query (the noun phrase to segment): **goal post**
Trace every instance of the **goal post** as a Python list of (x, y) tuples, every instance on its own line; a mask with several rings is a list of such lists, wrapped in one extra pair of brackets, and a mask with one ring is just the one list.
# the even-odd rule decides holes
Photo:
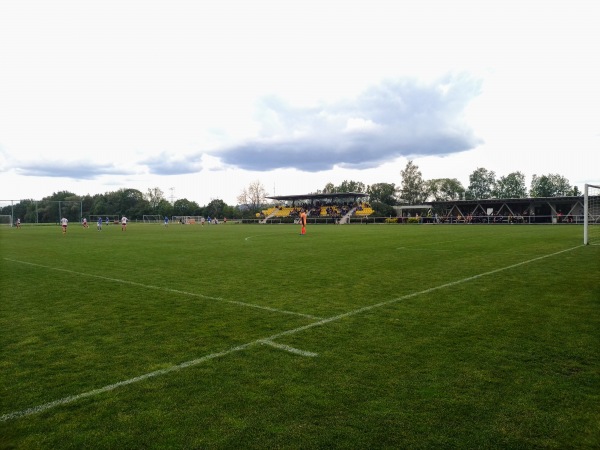
[(600, 186), (596, 185), (586, 184), (584, 191), (584, 245), (600, 245)]

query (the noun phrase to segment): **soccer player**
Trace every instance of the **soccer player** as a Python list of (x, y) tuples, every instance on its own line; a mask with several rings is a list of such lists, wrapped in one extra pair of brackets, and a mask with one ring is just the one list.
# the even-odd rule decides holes
[(83, 218), (83, 226), (84, 228), (88, 228), (88, 225), (87, 218)]
[(306, 227), (307, 217), (304, 208), (302, 208), (300, 216), (301, 231), (301, 235), (305, 235), (306, 233)]
[(100, 231), (102, 230), (102, 217), (99, 217), (97, 223), (97, 230)]
[(65, 235), (67, 231), (68, 221), (64, 216), (61, 220), (62, 230), (63, 235)]
[(167, 227), (168, 227), (169, 220), (167, 215), (166, 217), (165, 215), (164, 220), (164, 226)]
[(19, 217), (16, 222), (16, 226), (19, 230), (21, 227), (21, 222)]
[(128, 220), (124, 215), (121, 220), (122, 227), (122, 231), (126, 231), (127, 223)]

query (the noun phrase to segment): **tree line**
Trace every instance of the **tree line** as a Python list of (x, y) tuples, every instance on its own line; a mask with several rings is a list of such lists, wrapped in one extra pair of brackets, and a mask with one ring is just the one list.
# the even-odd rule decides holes
[(569, 182), (564, 176), (557, 174), (533, 175), (529, 190), (526, 185), (525, 176), (522, 172), (517, 171), (498, 177), (495, 172), (484, 168), (478, 168), (469, 175), (469, 185), (465, 188), (461, 182), (455, 178), (424, 179), (418, 166), (411, 159), (400, 173), (401, 182), (399, 186), (394, 183), (376, 183), (368, 186), (363, 183), (355, 181), (344, 181), (338, 186), (328, 182), (319, 193), (356, 192), (368, 194), (370, 203), (377, 215), (386, 216), (395, 216), (394, 206), (401, 205), (413, 205), (425, 203), (429, 201), (440, 201), (519, 198), (538, 197), (578, 196), (583, 195), (577, 186), (571, 186)]
[[(237, 206), (230, 206), (220, 199), (215, 199), (204, 206), (184, 198), (169, 203), (160, 187), (150, 188), (144, 193), (138, 190), (125, 188), (101, 194), (79, 196), (71, 192), (61, 191), (39, 200), (22, 200), (13, 205), (7, 205), (0, 209), (0, 214), (11, 215), (29, 223), (47, 223), (58, 222), (63, 216), (71, 220), (79, 220), (83, 217), (124, 215), (133, 220), (141, 220), (144, 215), (173, 216), (198, 216), (237, 219), (252, 219), (268, 202), (268, 193), (260, 181), (254, 181), (239, 194)], [(368, 194), (368, 200), (378, 216), (396, 216), (393, 206), (421, 204), (430, 201), (439, 201), (541, 197), (574, 196), (582, 195), (577, 186), (571, 186), (566, 178), (558, 174), (534, 175), (528, 190), (525, 183), (525, 177), (519, 170), (497, 178), (494, 171), (479, 167), (469, 175), (469, 184), (466, 188), (455, 178), (441, 178), (425, 180), (418, 166), (411, 159), (400, 173), (400, 186), (393, 183), (378, 183), (367, 185), (358, 181), (346, 180), (337, 186), (330, 182), (316, 194), (352, 192)]]
[(171, 203), (165, 198), (164, 193), (160, 188), (149, 188), (146, 193), (133, 189), (126, 188), (100, 194), (80, 196), (68, 191), (62, 191), (55, 193), (40, 200), (22, 200), (12, 205), (7, 205), (2, 208), (0, 214), (7, 215), (13, 215), (15, 221), (18, 217), (25, 223), (58, 223), (62, 216), (71, 221), (79, 221), (82, 217), (89, 218), (93, 216), (125, 216), (132, 220), (142, 220), (144, 215), (173, 216), (193, 216), (239, 218), (250, 213), (243, 208), (229, 206), (222, 200), (216, 199), (204, 206), (185, 198), (179, 199)]

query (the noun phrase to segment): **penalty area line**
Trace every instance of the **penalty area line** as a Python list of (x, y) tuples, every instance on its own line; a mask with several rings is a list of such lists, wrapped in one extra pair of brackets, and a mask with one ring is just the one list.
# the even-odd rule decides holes
[(6, 258), (3, 259), (7, 261), (51, 270), (108, 281), (116, 283), (129, 285), (153, 290), (157, 290), (176, 294), (221, 302), (257, 309), (283, 314), (292, 315), (307, 318), (313, 320), (321, 320), (321, 317), (290, 311), (273, 308), (265, 306), (257, 305), (236, 300), (231, 300), (194, 293), (171, 288), (149, 285), (132, 281), (114, 278), (98, 275), (75, 271), (68, 269), (53, 267), (40, 264)]

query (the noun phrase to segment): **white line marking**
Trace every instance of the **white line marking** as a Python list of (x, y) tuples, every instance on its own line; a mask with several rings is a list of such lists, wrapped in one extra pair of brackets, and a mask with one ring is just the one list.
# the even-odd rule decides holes
[(298, 349), (282, 344), (274, 342), (269, 339), (264, 339), (259, 341), (262, 344), (268, 345), (273, 347), (279, 349), (295, 354), (308, 357), (315, 357), (319, 354), (311, 352)]
[(208, 355), (170, 367), (149, 373), (77, 395), (67, 397), (51, 402), (23, 410), (9, 413), (0, 416), (0, 423), (45, 411), (58, 406), (74, 402), (80, 399), (111, 391), (117, 388), (158, 376), (170, 373), (239, 351), (244, 350), (256, 344), (271, 344), (272, 341), (281, 337), (294, 334), (368, 311), (390, 305), (404, 300), (468, 282), (480, 278), (535, 262), (580, 248), (582, 244), (577, 246), (493, 270), (452, 282), (446, 283), (427, 289), (409, 294), (390, 300), (367, 306), (315, 322), (311, 324), (278, 333), (268, 337), (259, 339), (219, 352)]
[(313, 320), (318, 320), (322, 319), (321, 317), (290, 311), (284, 310), (233, 300), (228, 300), (196, 293), (188, 292), (170, 288), (143, 284), (131, 281), (113, 278), (92, 274), (74, 271), (67, 269), (52, 267), (40, 264), (4, 258), (4, 260), (17, 263), (39, 267), (51, 270), (63, 272), (71, 274), (89, 277), (117, 283), (130, 285), (150, 289), (163, 291), (183, 295), (238, 305), (258, 309), (284, 314), (299, 316)]
[(399, 247), (395, 250), (413, 250), (417, 251), (438, 252), (458, 252), (459, 250), (438, 249), (434, 249), (422, 247)]

